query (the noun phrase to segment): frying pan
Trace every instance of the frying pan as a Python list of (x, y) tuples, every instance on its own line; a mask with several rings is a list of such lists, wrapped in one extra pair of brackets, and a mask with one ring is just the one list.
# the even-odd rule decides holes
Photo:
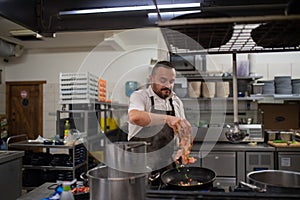
[[(216, 173), (210, 169), (197, 167), (178, 167), (180, 168), (175, 168), (167, 170), (166, 171), (162, 173), (161, 178), (162, 182), (169, 188), (171, 189), (182, 190), (208, 190), (212, 189), (213, 185), (213, 183), (216, 177)], [(186, 184), (184, 183), (189, 183), (191, 184)]]

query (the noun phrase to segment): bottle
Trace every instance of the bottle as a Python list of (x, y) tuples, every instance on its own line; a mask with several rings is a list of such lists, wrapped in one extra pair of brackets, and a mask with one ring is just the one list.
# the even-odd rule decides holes
[(63, 190), (60, 197), (60, 200), (75, 200), (74, 196), (71, 190), (71, 185), (75, 183), (76, 181), (76, 179), (71, 182), (64, 181), (62, 182), (62, 186)]
[(66, 120), (65, 124), (64, 125), (64, 139), (67, 139), (69, 134), (71, 126), (70, 128), (70, 125), (69, 120)]

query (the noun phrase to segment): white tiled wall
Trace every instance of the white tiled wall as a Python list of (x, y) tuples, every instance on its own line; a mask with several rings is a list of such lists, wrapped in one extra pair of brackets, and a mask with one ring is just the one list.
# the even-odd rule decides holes
[[(248, 60), (251, 69), (250, 71), (255, 72), (255, 74), (264, 76), (261, 80), (272, 80), (276, 76), (292, 76), (292, 78), (300, 78), (300, 52), (286, 52), (284, 53), (258, 53), (252, 54), (249, 58), (249, 54), (237, 54), (237, 61)], [(207, 55), (207, 71), (214, 71), (218, 70), (224, 72), (232, 72), (232, 55), (228, 54), (222, 55)], [(251, 60), (247, 59), (250, 58)]]
[(59, 101), (59, 84), (57, 83), (47, 83), (49, 84), (44, 84), (44, 86), (43, 93), (44, 91), (43, 100), (44, 100), (43, 105), (44, 106), (43, 111), (43, 136), (46, 138), (50, 138), (55, 136), (56, 132), (56, 111), (62, 108), (60, 106), (58, 103)]
[(294, 79), (299, 79), (300, 77), (300, 62), (296, 63), (291, 63), (291, 72)]
[(295, 78), (300, 78), (300, 53), (298, 52), (287, 52), (283, 53), (258, 53), (251, 56), (252, 62), (251, 60), (253, 70), (258, 74), (263, 76), (263, 80), (270, 80), (274, 79), (275, 76), (290, 76), (294, 79)]

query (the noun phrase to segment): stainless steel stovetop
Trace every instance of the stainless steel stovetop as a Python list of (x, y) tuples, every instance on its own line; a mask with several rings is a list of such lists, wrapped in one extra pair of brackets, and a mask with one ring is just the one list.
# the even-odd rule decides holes
[(234, 188), (230, 188), (230, 191), (226, 192), (221, 188), (214, 188), (210, 191), (198, 191), (170, 190), (167, 188), (161, 187), (159, 188), (151, 187), (147, 190), (146, 195), (146, 200), (156, 200), (160, 199), (167, 200), (167, 199), (174, 200), (202, 200), (209, 200), (213, 199), (228, 200), (270, 200), (275, 199), (279, 200), (283, 200), (300, 199), (300, 194), (285, 194), (271, 193), (265, 192), (267, 193), (262, 193), (256, 192), (248, 188), (239, 186)]

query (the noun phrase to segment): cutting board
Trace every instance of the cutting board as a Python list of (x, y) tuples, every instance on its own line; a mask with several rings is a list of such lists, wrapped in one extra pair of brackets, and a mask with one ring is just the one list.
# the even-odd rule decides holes
[(294, 147), (298, 147), (299, 149), (300, 145), (300, 142), (296, 142), (292, 144), (288, 144), (283, 142), (281, 143), (275, 143), (272, 141), (268, 141), (268, 144), (275, 147), (289, 147), (287, 148)]

